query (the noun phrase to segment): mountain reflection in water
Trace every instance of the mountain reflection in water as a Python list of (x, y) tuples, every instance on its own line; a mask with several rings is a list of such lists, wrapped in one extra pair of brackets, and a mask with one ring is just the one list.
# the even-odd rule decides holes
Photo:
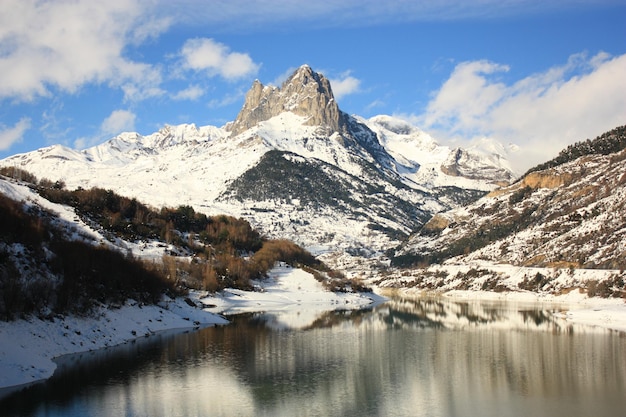
[(1, 406), (17, 415), (91, 415), (97, 416), (122, 415), (181, 416), (211, 415), (332, 416), (520, 416), (539, 415), (562, 416), (616, 416), (626, 407), (626, 336), (622, 333), (572, 324), (553, 318), (550, 308), (528, 305), (449, 301), (441, 299), (394, 299), (371, 310), (326, 312), (296, 329), (288, 327), (290, 313), (232, 315), (230, 325), (174, 335), (163, 335), (105, 351), (64, 358), (63, 363), (75, 363), (44, 384), (7, 399)]

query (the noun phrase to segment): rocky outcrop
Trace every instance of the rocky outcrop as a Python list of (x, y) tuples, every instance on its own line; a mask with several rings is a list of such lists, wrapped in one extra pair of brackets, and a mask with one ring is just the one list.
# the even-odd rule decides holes
[(545, 171), (535, 172), (530, 173), (523, 178), (522, 184), (533, 189), (544, 188), (553, 189), (565, 185), (569, 185), (574, 179), (574, 175), (571, 173), (557, 173), (550, 170)]
[(340, 111), (334, 98), (329, 80), (322, 75), (313, 71), (309, 66), (305, 65), (296, 70), (279, 88), (265, 85), (256, 80), (246, 95), (245, 103), (233, 124), (229, 126), (232, 136), (238, 135), (261, 122), (287, 111), (307, 118), (306, 125), (320, 126), (326, 129), (328, 134), (344, 130), (345, 124), (344, 116)]

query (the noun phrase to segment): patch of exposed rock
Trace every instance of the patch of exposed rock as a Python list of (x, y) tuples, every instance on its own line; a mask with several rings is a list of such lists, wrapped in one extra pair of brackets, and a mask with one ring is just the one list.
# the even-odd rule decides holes
[(421, 233), (432, 234), (436, 234), (444, 230), (450, 225), (451, 221), (447, 218), (441, 214), (435, 214), (424, 226)]
[(557, 173), (550, 171), (542, 171), (538, 172), (533, 172), (525, 176), (522, 181), (523, 186), (527, 186), (533, 189), (542, 188), (546, 188), (550, 189), (557, 188), (563, 185), (569, 185), (573, 181), (574, 177), (571, 173)]

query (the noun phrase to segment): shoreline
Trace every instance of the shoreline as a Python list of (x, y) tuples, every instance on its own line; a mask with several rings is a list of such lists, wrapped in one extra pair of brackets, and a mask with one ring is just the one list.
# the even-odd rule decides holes
[[(141, 305), (130, 299), (125, 305), (116, 309), (100, 307), (92, 317), (67, 316), (45, 320), (33, 317), (7, 322), (0, 322), (0, 399), (22, 389), (50, 378), (57, 368), (56, 359), (64, 356), (109, 348), (168, 331), (193, 329), (230, 323), (219, 314), (226, 311), (233, 313), (248, 311), (288, 310), (293, 312), (298, 321), (315, 318), (317, 312), (339, 309), (358, 309), (367, 307), (383, 300), (377, 294), (333, 293), (328, 291), (310, 274), (302, 270), (280, 265), (272, 270), (268, 279), (258, 283), (257, 293), (231, 289), (220, 294), (210, 295), (197, 291), (190, 291), (191, 304), (181, 297), (173, 300), (166, 299), (158, 305)], [(298, 324), (290, 322), (286, 325)]]
[(333, 293), (328, 291), (308, 272), (280, 265), (272, 271), (268, 279), (257, 283), (257, 291), (251, 292), (230, 289), (219, 294), (189, 293), (190, 304), (182, 298), (164, 300), (160, 305), (141, 305), (131, 300), (122, 307), (114, 309), (101, 307), (93, 317), (79, 317), (69, 316), (45, 320), (32, 318), (0, 323), (0, 399), (31, 385), (48, 379), (57, 368), (56, 359), (62, 356), (108, 348), (167, 331), (186, 330), (230, 323), (219, 313), (264, 312), (278, 315), (277, 326), (287, 328), (304, 328), (316, 319), (320, 312), (341, 309), (359, 309), (368, 308), (386, 302), (386, 293), (401, 297), (415, 297), (436, 296), (455, 301), (474, 301), (560, 305), (561, 309), (553, 316), (568, 322), (626, 332), (626, 304), (623, 299), (590, 298), (585, 294), (574, 291), (559, 296), (529, 292), (495, 292), (471, 290), (425, 291), (413, 288), (377, 288), (375, 293)]
[(102, 307), (91, 317), (64, 316), (47, 320), (31, 317), (10, 322), (0, 322), (0, 399), (13, 392), (50, 378), (58, 366), (54, 359), (67, 355), (82, 353), (120, 345), (167, 331), (184, 330), (196, 328), (227, 324), (227, 320), (216, 314), (188, 305), (183, 298), (164, 301), (158, 305), (141, 305), (132, 300), (127, 301), (125, 305), (116, 309)]
[(469, 290), (458, 290), (440, 291), (424, 290), (412, 288), (395, 288), (383, 287), (378, 289), (383, 293), (387, 292), (406, 297), (422, 297), (435, 296), (457, 301), (499, 302), (525, 304), (543, 304), (561, 307), (561, 311), (552, 315), (572, 323), (607, 329), (626, 333), (626, 301), (622, 298), (611, 298), (589, 297), (585, 294), (578, 291), (572, 291), (566, 294), (556, 295), (544, 293), (508, 291), (500, 292)]

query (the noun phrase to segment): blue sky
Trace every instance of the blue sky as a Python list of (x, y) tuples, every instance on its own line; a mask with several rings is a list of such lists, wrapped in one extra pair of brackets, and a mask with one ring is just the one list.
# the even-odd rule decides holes
[(190, 123), (220, 126), (236, 117), (252, 81), (278, 85), (296, 67), (307, 63), (330, 79), (341, 110), (366, 117), (384, 113), (403, 117), (445, 143), (465, 145), (486, 136), (522, 147), (513, 164), (519, 171), (551, 157), (569, 143), (596, 136), (626, 122), (626, 0), (499, 0), (381, 1), (217, 0), (213, 1), (117, 0), (98, 2), (87, 0), (3, 0), (0, 4), (0, 158), (58, 143), (80, 149), (100, 143), (125, 130), (149, 134), (166, 124)]

